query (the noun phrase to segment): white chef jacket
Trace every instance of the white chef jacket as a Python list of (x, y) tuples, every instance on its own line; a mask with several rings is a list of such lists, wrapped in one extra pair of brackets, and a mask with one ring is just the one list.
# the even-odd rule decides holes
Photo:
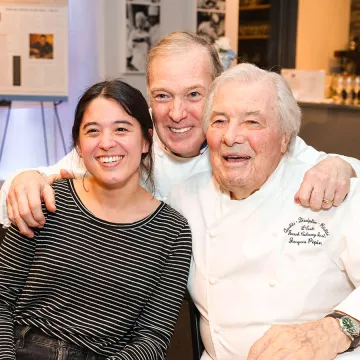
[[(195, 174), (211, 169), (209, 154), (207, 147), (202, 150), (200, 155), (190, 158), (184, 158), (177, 156), (166, 150), (161, 142), (155, 132), (154, 139), (154, 161), (155, 197), (166, 202), (170, 189), (175, 185)], [(73, 173), (78, 176), (82, 176), (85, 172), (83, 161), (78, 155), (76, 151), (72, 150), (69, 154), (62, 159), (56, 164), (49, 167), (43, 167), (36, 169), (47, 175), (58, 174), (62, 168)], [(307, 145), (301, 138), (297, 137), (292, 150), (293, 156), (306, 163), (313, 165), (325, 158), (327, 154), (323, 152), (319, 152), (312, 147)], [(12, 181), (16, 174), (27, 169), (22, 169), (17, 172), (5, 182), (0, 190), (0, 223), (6, 227), (10, 225), (7, 215), (6, 202), (6, 198)], [(356, 172), (360, 174), (360, 161), (356, 159), (342, 156), (343, 159), (349, 162)], [(291, 195), (292, 200), (296, 192)]]
[[(237, 201), (231, 200), (229, 194), (221, 191), (210, 172), (198, 174), (172, 189), (168, 202), (188, 219), (193, 235), (193, 256), (188, 285), (189, 292), (201, 314), (200, 330), (206, 351), (201, 359), (232, 360), (246, 359), (250, 348), (273, 324), (290, 324), (314, 321), (322, 318), (336, 308), (360, 319), (360, 294), (360, 288), (354, 290), (360, 283), (360, 179), (351, 179), (351, 191), (342, 205), (329, 210), (316, 212), (294, 203), (293, 195), (298, 189), (309, 166), (296, 160), (285, 157), (262, 188), (244, 200)], [(360, 348), (353, 353), (355, 358), (360, 359)]]

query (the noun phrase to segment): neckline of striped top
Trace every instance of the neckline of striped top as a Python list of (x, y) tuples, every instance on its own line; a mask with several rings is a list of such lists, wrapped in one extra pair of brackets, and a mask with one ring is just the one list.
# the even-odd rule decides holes
[(130, 223), (116, 223), (101, 219), (93, 214), (84, 204), (80, 198), (77, 193), (72, 179), (68, 179), (66, 182), (72, 198), (80, 210), (87, 218), (100, 224), (103, 226), (111, 227), (112, 228), (117, 227), (115, 228), (131, 229), (139, 227), (147, 224), (153, 220), (166, 206), (166, 202), (160, 201), (160, 205), (155, 209), (156, 210), (144, 218), (134, 222)]

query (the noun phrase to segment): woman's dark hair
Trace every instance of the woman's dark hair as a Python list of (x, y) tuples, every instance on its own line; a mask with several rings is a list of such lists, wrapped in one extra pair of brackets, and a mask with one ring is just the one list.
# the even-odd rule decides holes
[(153, 138), (149, 133), (149, 129), (153, 129), (153, 125), (149, 110), (148, 104), (140, 91), (119, 79), (100, 82), (87, 89), (81, 97), (76, 108), (74, 122), (72, 129), (72, 138), (74, 149), (78, 143), (81, 123), (84, 115), (88, 107), (93, 100), (100, 97), (107, 99), (113, 100), (121, 106), (129, 115), (133, 117), (139, 122), (144, 139), (149, 143), (149, 152), (142, 155), (141, 166), (140, 164), (141, 175), (145, 182), (152, 192), (154, 191), (153, 166)]

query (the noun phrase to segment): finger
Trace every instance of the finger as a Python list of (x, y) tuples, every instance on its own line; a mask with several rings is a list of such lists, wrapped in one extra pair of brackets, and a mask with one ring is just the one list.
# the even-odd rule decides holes
[(350, 182), (344, 181), (345, 182), (341, 182), (340, 186), (337, 189), (335, 193), (334, 200), (333, 206), (338, 206), (342, 204), (342, 203), (346, 197), (350, 190)]
[(13, 199), (15, 199), (15, 194), (16, 193), (13, 192), (9, 193), (8, 198), (7, 197), (8, 204), (11, 203), (12, 213), (13, 211), (11, 222), (17, 226), (21, 234), (31, 238), (35, 235), (34, 234), (33, 232), (22, 219), (19, 214), (18, 208), (17, 205), (17, 201)]
[[(34, 219), (38, 224), (37, 227), (42, 227), (45, 223), (45, 218), (42, 209), (41, 199), (38, 191), (31, 191), (31, 189), (30, 189), (27, 194), (28, 198), (28, 202), (29, 204), (30, 210)], [(34, 227), (36, 227), (35, 226), (29, 223), (27, 224)], [(27, 219), (23, 218), (23, 220), (27, 222)]]
[(333, 184), (331, 182), (328, 187), (326, 189), (324, 193), (324, 195), (321, 206), (323, 210), (324, 209), (330, 209), (333, 205), (334, 200), (335, 196), (335, 186), (331, 185)]
[(267, 345), (267, 344), (266, 340), (262, 337), (252, 345), (248, 354), (247, 360), (258, 360), (261, 355), (266, 347)]
[[(28, 196), (29, 195), (23, 187), (18, 186), (14, 189), (14, 193), (16, 198), (17, 209), (17, 213), (15, 213), (16, 218), (17, 217), (21, 217), (21, 218), (28, 226), (32, 227), (36, 227), (41, 225), (34, 217), (30, 207)], [(13, 204), (14, 206), (14, 201)]]
[(48, 211), (53, 212), (57, 211), (56, 210), (55, 199), (54, 191), (52, 187), (48, 185), (43, 190), (42, 196), (46, 207)]
[(254, 343), (250, 349), (247, 360), (257, 360), (269, 345), (273, 336), (274, 330), (273, 332), (273, 327), (272, 327), (258, 340)]
[(279, 347), (277, 345), (277, 340), (276, 342), (277, 337), (274, 339), (273, 337), (272, 339), (263, 350), (257, 359), (260, 360), (276, 360), (281, 358), (277, 357), (276, 356), (281, 348), (281, 346), (279, 350)]
[(16, 216), (15, 219), (15, 224), (18, 228), (21, 234), (22, 234), (29, 238), (33, 238), (34, 237), (34, 233), (32, 229), (28, 226), (20, 216)]
[(70, 172), (64, 169), (61, 169), (60, 172), (62, 179), (74, 179), (75, 177), (74, 173), (72, 172)]
[(44, 177), (44, 178), (49, 185), (51, 185), (55, 182), (54, 181), (61, 179), (61, 175), (59, 174), (55, 175), (51, 175)]
[(295, 195), (295, 202), (306, 207), (309, 207), (310, 205), (310, 200), (313, 189), (313, 188), (312, 184), (305, 180), (304, 180), (301, 185), (299, 190), (298, 191)]
[(321, 186), (315, 186), (312, 191), (309, 203), (310, 203), (310, 208), (314, 211), (318, 211), (321, 209), (323, 200), (324, 198), (324, 193), (325, 195), (324, 188)]

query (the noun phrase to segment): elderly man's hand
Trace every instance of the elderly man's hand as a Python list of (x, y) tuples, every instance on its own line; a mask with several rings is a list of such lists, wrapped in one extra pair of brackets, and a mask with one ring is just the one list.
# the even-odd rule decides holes
[(304, 206), (309, 207), (313, 210), (328, 209), (333, 206), (339, 206), (343, 201), (350, 189), (350, 177), (356, 177), (356, 174), (350, 164), (339, 157), (328, 157), (317, 164), (305, 173), (304, 179), (299, 190), (295, 196), (295, 202)]
[(342, 332), (336, 319), (332, 318), (325, 318), (318, 321), (303, 324), (287, 325), (273, 325), (251, 348), (247, 360), (330, 360), (335, 358), (338, 354), (347, 350), (350, 345), (350, 339)]
[(56, 210), (55, 205), (55, 201), (53, 189), (50, 185), (57, 179), (72, 178), (73, 175), (62, 169), (60, 175), (52, 175), (44, 178), (36, 171), (25, 171), (17, 175), (12, 182), (6, 201), (9, 220), (17, 226), (22, 234), (28, 237), (33, 237), (34, 233), (31, 229), (31, 227), (42, 228), (45, 222), (45, 218), (42, 211), (41, 202), (43, 200), (48, 211), (52, 212)]

